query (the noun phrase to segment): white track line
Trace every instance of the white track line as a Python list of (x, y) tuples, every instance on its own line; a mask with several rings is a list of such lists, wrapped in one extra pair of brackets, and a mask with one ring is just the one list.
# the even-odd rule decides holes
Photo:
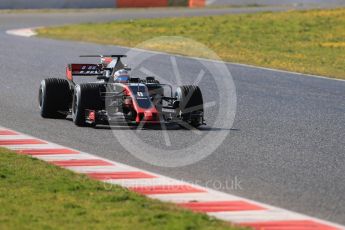
[(125, 172), (136, 171), (138, 170), (130, 167), (117, 166), (117, 165), (115, 166), (77, 166), (65, 167), (65, 168), (75, 172), (78, 173), (99, 173), (116, 172)]
[(271, 209), (271, 210), (249, 211), (245, 211), (223, 212), (212, 212), (208, 213), (209, 215), (220, 219), (238, 223), (252, 222), (269, 221), (277, 221), (298, 220), (305, 220), (305, 216), (295, 213), (291, 212), (287, 212), (277, 209), (278, 210)]
[(115, 45), (113, 46), (119, 47), (124, 49), (133, 50), (140, 52), (149, 53), (160, 55), (172, 56), (190, 59), (201, 61), (217, 63), (223, 64), (240, 66), (250, 68), (265, 70), (282, 73), (285, 73), (297, 75), (304, 77), (312, 77), (321, 79), (325, 80), (340, 81), (344, 82), (345, 80), (345, 79), (341, 79), (333, 78), (327, 76), (323, 76), (311, 74), (302, 73), (291, 71), (277, 69), (266, 67), (257, 66), (253, 65), (240, 63), (223, 61), (222, 60), (218, 60), (203, 58), (187, 56), (182, 55), (178, 54), (171, 54), (163, 52), (142, 49), (123, 46)]
[(18, 150), (35, 149), (48, 149), (61, 148), (61, 146), (56, 144), (49, 143), (47, 144), (34, 144), (16, 145), (1, 145), (0, 147), (5, 147), (14, 150)]
[(29, 37), (36, 36), (37, 34), (34, 29), (35, 28), (23, 28), (21, 29), (17, 29), (7, 30), (6, 33), (10, 35), (25, 37)]
[(60, 161), (73, 160), (90, 159), (100, 159), (92, 155), (88, 154), (60, 154), (58, 155), (40, 155), (32, 156), (41, 160), (48, 161)]
[[(159, 188), (156, 194), (143, 193), (151, 198), (183, 205), (193, 206), (198, 205), (204, 205), (218, 208), (223, 205), (235, 204), (239, 205), (243, 204), (247, 205), (256, 206), (260, 210), (253, 210), (247, 207), (229, 211), (209, 209), (206, 213), (211, 216), (234, 223), (250, 223), (255, 224), (270, 223), (276, 221), (282, 221), (292, 228), (285, 229), (297, 229), (293, 223), (300, 220), (305, 221), (313, 221), (317, 226), (307, 230), (314, 230), (325, 229), (320, 224), (326, 225), (331, 229), (345, 229), (344, 226), (283, 209), (244, 198), (217, 191), (164, 176), (117, 162), (111, 161), (98, 156), (82, 152), (75, 154), (37, 155), (36, 158), (47, 161), (56, 161), (73, 162), (73, 160), (81, 160), (94, 159), (103, 161), (113, 164), (108, 166), (69, 166), (63, 167), (75, 172), (82, 173), (95, 173), (106, 177), (99, 180), (133, 189), (137, 189), (142, 192), (149, 191)], [(4, 147), (14, 150), (42, 149), (61, 148), (79, 151), (49, 142), (47, 144), (27, 145), (9, 145)], [(121, 175), (136, 175), (136, 172), (144, 173), (155, 176), (154, 178), (138, 178), (126, 179), (107, 179), (107, 174), (116, 176)], [(40, 141), (45, 141), (21, 133), (16, 132), (20, 135), (0, 135), (2, 141), (6, 140), (33, 139)], [(175, 191), (180, 188), (189, 188), (183, 193), (179, 193)], [(0, 131), (14, 131), (0, 127)], [(174, 192), (171, 192), (170, 188), (172, 188)], [(123, 174), (120, 172), (127, 172)]]
[[(312, 77), (321, 79), (325, 80), (340, 81), (345, 81), (345, 79), (340, 79), (317, 75), (312, 74), (308, 74), (291, 71), (275, 69), (274, 68), (264, 67), (247, 64), (238, 63), (234, 62), (228, 62), (220, 60), (216, 60), (204, 58), (193, 57), (176, 54), (171, 54), (163, 52), (142, 49), (123, 46), (116, 45), (116, 47), (122, 48), (130, 50), (134, 50), (140, 52), (156, 54), (163, 55), (172, 56), (191, 59), (202, 61), (225, 64), (234, 65), (250, 68), (265, 70), (282, 73), (286, 73), (290, 74), (299, 75), (305, 77)], [(34, 28), (27, 28), (19, 29), (7, 30), (6, 33), (10, 35), (26, 37), (30, 37), (38, 35), (37, 34), (34, 29), (41, 28), (43, 27), (36, 27)]]
[(185, 185), (185, 183), (184, 182), (168, 178), (164, 178), (160, 177), (162, 178), (141, 179), (114, 179), (104, 180), (107, 182), (113, 184), (119, 185), (123, 187), (138, 187), (155, 186), (160, 185), (164, 186), (177, 185)]
[(157, 199), (163, 201), (175, 203), (185, 203), (199, 201), (215, 201), (234, 200), (238, 200), (238, 197), (226, 194), (215, 192), (209, 192), (207, 193), (198, 193), (178, 194), (159, 194), (149, 195), (150, 198)]
[(31, 138), (26, 135), (18, 134), (20, 135), (0, 135), (0, 140), (10, 140), (25, 139), (33, 139)]

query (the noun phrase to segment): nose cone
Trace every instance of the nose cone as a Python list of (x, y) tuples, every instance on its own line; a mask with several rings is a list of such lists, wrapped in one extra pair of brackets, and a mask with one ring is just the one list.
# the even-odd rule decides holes
[(159, 119), (158, 114), (159, 113), (150, 111), (146, 111), (142, 113), (139, 113), (137, 118), (136, 120), (139, 124), (139, 122), (143, 122), (154, 123), (159, 122)]
[(145, 118), (148, 117), (152, 117), (153, 113), (150, 111), (145, 111), (144, 114)]
[(145, 111), (147, 112), (144, 112), (144, 120), (147, 121), (157, 121), (158, 115), (157, 117), (157, 113), (149, 111)]

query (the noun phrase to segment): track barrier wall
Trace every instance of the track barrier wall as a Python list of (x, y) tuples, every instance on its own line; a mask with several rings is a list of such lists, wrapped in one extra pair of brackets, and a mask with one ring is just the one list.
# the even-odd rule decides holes
[(161, 7), (176, 6), (202, 7), (206, 5), (236, 5), (240, 6), (257, 5), (316, 5), (320, 6), (322, 5), (345, 6), (345, 0), (275, 0), (0, 0), (0, 9), (33, 9), (56, 8), (113, 8), (117, 7), (121, 8), (136, 7)]
[(56, 8), (122, 8), (145, 7), (167, 7), (171, 6), (200, 7), (206, 6), (205, 5), (206, 0), (0, 0), (0, 9), (33, 9)]
[(116, 1), (112, 0), (0, 0), (0, 9), (33, 9), (56, 8), (112, 8), (116, 7)]

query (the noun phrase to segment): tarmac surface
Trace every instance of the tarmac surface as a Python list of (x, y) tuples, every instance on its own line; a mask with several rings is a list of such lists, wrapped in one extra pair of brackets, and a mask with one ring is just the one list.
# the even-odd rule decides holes
[[(9, 29), (94, 21), (103, 21), (149, 17), (162, 17), (188, 15), (203, 15), (252, 12), (259, 9), (251, 8), (239, 8), (237, 9), (165, 10), (128, 10), (104, 13), (4, 14), (0, 14), (0, 125), (60, 144), (175, 178), (209, 187), (342, 224), (345, 224), (345, 150), (345, 81), (341, 81), (227, 63), (223, 64), (210, 61), (160, 54), (150, 55), (136, 51), (131, 51), (145, 56), (145, 61), (134, 69), (134, 73), (152, 72), (163, 81), (171, 82), (175, 88), (178, 83), (189, 84), (201, 79), (199, 84), (204, 94), (204, 100), (209, 103), (206, 113), (207, 124), (199, 133), (168, 126), (168, 131), (148, 128), (139, 131), (126, 127), (116, 126), (93, 129), (75, 127), (71, 121), (42, 119), (39, 114), (37, 97), (40, 81), (47, 77), (64, 77), (66, 63), (83, 62), (77, 56), (83, 54), (116, 53), (127, 53), (128, 49), (121, 47), (37, 38), (29, 38), (10, 36), (4, 32)], [(178, 151), (184, 155), (198, 155), (198, 150), (185, 151), (186, 147), (193, 144), (200, 148), (206, 144), (211, 146), (218, 142), (215, 138), (223, 136), (225, 140), (215, 147), (215, 151), (210, 155), (192, 164), (179, 167), (160, 167), (138, 159), (138, 155), (149, 152), (148, 145), (160, 149), (162, 154), (161, 163), (168, 163), (176, 157), (169, 152)], [(237, 96), (224, 101), (232, 105), (230, 113), (225, 115), (219, 112), (222, 107), (223, 98), (234, 96), (234, 91)], [(131, 152), (128, 143), (142, 147), (138, 152)], [(234, 85), (227, 71), (217, 72), (217, 68), (225, 67), (231, 74)], [(131, 136), (139, 138), (143, 143), (133, 143)], [(234, 88), (228, 86), (222, 86), (222, 82), (229, 82)], [(176, 79), (176, 68), (182, 77)], [(280, 7), (272, 7), (272, 10), (285, 10)], [(124, 134), (128, 135), (128, 141), (123, 141)], [(215, 118), (220, 118), (220, 123), (214, 122)], [(231, 92), (222, 91), (230, 87)], [(129, 58), (129, 66), (134, 64)], [(232, 186), (236, 180), (238, 186)], [(236, 113), (235, 119), (231, 113)]]

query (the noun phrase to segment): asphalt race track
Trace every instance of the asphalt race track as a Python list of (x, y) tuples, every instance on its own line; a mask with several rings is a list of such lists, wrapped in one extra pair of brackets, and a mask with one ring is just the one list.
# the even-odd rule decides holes
[[(120, 132), (140, 136), (147, 143), (157, 146), (164, 145), (163, 130), (145, 129), (139, 133), (126, 127), (110, 129), (77, 128), (70, 120), (44, 120), (39, 115), (37, 100), (37, 92), (41, 80), (48, 76), (64, 77), (66, 63), (79, 62), (78, 55), (83, 54), (108, 53), (123, 53), (128, 51), (124, 48), (65, 41), (56, 41), (47, 39), (15, 37), (4, 33), (8, 29), (89, 21), (103, 21), (130, 18), (209, 14), (244, 11), (246, 9), (218, 9), (218, 12), (206, 10), (194, 11), (131, 11), (115, 13), (89, 13), (64, 16), (60, 14), (43, 15), (27, 14), (0, 14), (0, 125), (47, 140), (141, 168), (202, 185), (209, 186), (214, 182), (224, 183), (237, 177), (240, 181), (240, 189), (217, 188), (224, 191), (345, 225), (345, 158), (344, 154), (345, 138), (345, 81), (332, 80), (291, 73), (249, 67), (233, 64), (226, 64), (233, 78), (237, 96), (237, 108), (235, 121), (225, 140), (213, 154), (194, 164), (175, 168), (153, 166), (136, 158), (123, 147), (115, 136)], [(171, 65), (171, 57), (162, 54), (151, 57), (149, 61), (144, 63), (146, 69), (158, 74), (163, 80), (174, 81)], [(183, 82), (193, 82), (200, 71), (201, 61), (189, 58), (175, 57)], [(166, 147), (167, 151), (171, 148), (179, 148), (195, 141), (195, 134), (185, 130), (173, 129), (167, 131), (172, 145)], [(216, 92), (213, 80), (207, 77), (207, 72), (201, 84), (206, 102), (227, 95), (226, 92)], [(225, 132), (221, 127), (212, 126), (212, 118), (217, 115), (210, 111), (207, 115), (209, 123), (201, 132)], [(227, 76), (217, 76), (218, 81)]]

